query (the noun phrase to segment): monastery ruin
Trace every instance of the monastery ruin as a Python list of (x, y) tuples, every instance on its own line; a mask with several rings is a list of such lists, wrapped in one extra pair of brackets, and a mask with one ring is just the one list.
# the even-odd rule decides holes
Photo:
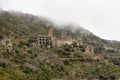
[[(44, 48), (43, 47), (51, 48), (55, 48), (60, 47), (66, 45), (70, 45), (77, 44), (75, 45), (80, 46), (84, 45), (82, 39), (83, 38), (79, 36), (72, 38), (71, 36), (67, 35), (67, 30), (66, 32), (63, 28), (61, 31), (61, 35), (60, 39), (59, 39), (55, 37), (53, 37), (53, 28), (50, 28), (48, 32), (48, 35), (38, 35), (36, 43), (38, 47)], [(87, 46), (83, 48), (83, 47), (79, 49), (79, 51), (89, 53), (94, 53), (94, 47), (90, 45), (87, 45)]]

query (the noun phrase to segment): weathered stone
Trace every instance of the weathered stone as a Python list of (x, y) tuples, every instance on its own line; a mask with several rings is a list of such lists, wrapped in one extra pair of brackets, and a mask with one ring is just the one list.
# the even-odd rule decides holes
[(3, 39), (1, 42), (1, 46), (2, 44), (6, 49), (8, 52), (11, 52), (13, 48), (13, 44), (12, 44), (11, 40), (6, 38), (7, 39)]

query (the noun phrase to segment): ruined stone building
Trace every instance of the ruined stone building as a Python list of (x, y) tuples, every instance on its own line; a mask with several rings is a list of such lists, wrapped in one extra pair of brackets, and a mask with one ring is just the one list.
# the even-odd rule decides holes
[[(83, 42), (81, 37), (79, 36), (73, 38), (66, 33), (68, 32), (62, 29), (61, 32), (61, 38), (59, 39), (55, 37), (53, 37), (53, 28), (50, 28), (48, 34), (49, 35), (38, 35), (37, 40), (36, 44), (37, 42), (37, 46), (42, 47), (50, 47), (48, 48), (54, 47), (52, 48), (59, 47), (65, 45), (71, 45), (75, 43), (78, 47), (79, 46), (83, 45)], [(89, 53), (94, 53), (94, 48), (91, 46), (89, 45), (84, 48), (84, 52)], [(83, 49), (81, 48), (78, 50), (83, 51)]]
[(38, 35), (37, 38), (37, 43), (36, 41), (37, 45), (37, 46), (42, 47), (50, 47), (48, 48), (52, 47), (55, 47), (56, 45), (56, 39), (57, 38), (53, 37), (53, 30), (54, 29), (50, 28), (48, 34), (49, 35)]
[(67, 34), (67, 31), (62, 29), (61, 34), (61, 39), (59, 40), (57, 40), (57, 46), (62, 46), (67, 44), (68, 45), (73, 45), (71, 44), (76, 43), (78, 47), (79, 46), (83, 44), (82, 42), (82, 38), (80, 36), (74, 37), (74, 38)]
[(38, 35), (37, 41), (37, 45), (41, 47), (45, 47), (43, 46), (48, 47), (51, 45), (52, 41), (51, 37), (47, 35)]

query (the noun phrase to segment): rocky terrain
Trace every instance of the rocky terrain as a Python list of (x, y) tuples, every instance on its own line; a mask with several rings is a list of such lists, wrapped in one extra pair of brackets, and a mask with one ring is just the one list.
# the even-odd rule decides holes
[[(118, 79), (120, 78), (120, 42), (118, 41), (111, 41), (102, 39), (98, 37), (91, 32), (87, 30), (80, 26), (78, 29), (79, 25), (69, 24), (61, 25), (59, 26), (47, 18), (35, 16), (30, 14), (26, 14), (18, 12), (12, 12), (2, 11), (1, 9), (0, 14), (0, 80), (55, 80), (59, 79), (64, 80), (74, 80), (89, 79), (87, 80), (98, 79), (105, 80), (109, 79), (113, 80)], [(42, 48), (36, 47), (36, 41), (37, 35), (41, 34), (42, 35), (47, 35), (49, 27), (49, 25), (54, 28), (54, 33), (53, 35), (58, 38), (60, 37), (60, 31), (64, 26), (64, 29), (69, 30), (69, 34), (72, 36), (76, 36), (78, 35), (82, 36), (84, 45), (90, 45), (94, 46), (94, 54), (90, 53), (84, 53), (73, 50), (75, 47), (68, 46), (68, 45), (57, 48)], [(77, 26), (77, 28), (74, 27)]]

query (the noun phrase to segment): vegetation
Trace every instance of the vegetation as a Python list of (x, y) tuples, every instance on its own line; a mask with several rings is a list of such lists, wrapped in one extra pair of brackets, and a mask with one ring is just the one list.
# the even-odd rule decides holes
[[(76, 31), (77, 32), (70, 31), (69, 33), (73, 36), (79, 35), (83, 36), (83, 42), (87, 45), (93, 45), (95, 48), (95, 54), (80, 52), (74, 49), (75, 48), (79, 48), (75, 45), (71, 45), (73, 46), (66, 45), (61, 47), (55, 48), (42, 48), (36, 47), (36, 36), (39, 34), (47, 34), (49, 27), (46, 25), (49, 24), (54, 28), (54, 35), (58, 38), (60, 38), (60, 29), (55, 27), (52, 22), (42, 17), (37, 17), (29, 14), (25, 14), (14, 12), (8, 12), (4, 11), (0, 13), (0, 80), (41, 80), (62, 79), (71, 80), (90, 79), (88, 80), (95, 79), (99, 79), (103, 80), (112, 79), (110, 80), (119, 79), (120, 77), (120, 61), (119, 44), (113, 43), (109, 41), (101, 39), (90, 32), (86, 32), (87, 30), (81, 29)], [(3, 44), (8, 41), (11, 45), (12, 43), (11, 49), (13, 50), (8, 51), (6, 47), (7, 44)], [(81, 32), (83, 30), (85, 33)], [(85, 46), (81, 46), (79, 47), (83, 47)]]

